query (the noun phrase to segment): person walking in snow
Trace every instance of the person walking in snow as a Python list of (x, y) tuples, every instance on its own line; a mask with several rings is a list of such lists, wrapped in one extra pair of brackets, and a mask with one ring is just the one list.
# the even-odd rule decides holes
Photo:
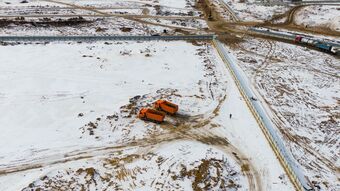
[(230, 112), (229, 118), (230, 116), (230, 120), (232, 118), (232, 114)]

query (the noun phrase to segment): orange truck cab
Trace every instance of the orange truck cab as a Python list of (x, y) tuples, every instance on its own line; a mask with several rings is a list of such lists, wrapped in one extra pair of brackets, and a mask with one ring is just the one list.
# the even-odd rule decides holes
[(139, 112), (138, 116), (140, 119), (152, 121), (160, 123), (164, 121), (165, 115), (164, 113), (153, 109), (147, 108), (142, 108)]
[(165, 100), (159, 100), (154, 103), (154, 107), (159, 110), (161, 110), (172, 115), (176, 113), (178, 110), (178, 105), (172, 103)]

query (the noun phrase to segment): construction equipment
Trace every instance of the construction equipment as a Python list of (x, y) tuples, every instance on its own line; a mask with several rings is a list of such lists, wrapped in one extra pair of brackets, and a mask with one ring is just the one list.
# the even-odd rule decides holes
[(164, 121), (165, 115), (163, 112), (155, 110), (155, 109), (146, 108), (142, 108), (139, 112), (139, 115), (138, 116), (140, 119), (147, 120), (155, 122), (160, 123)]
[(177, 105), (165, 100), (159, 100), (154, 103), (154, 108), (165, 112), (169, 114), (174, 115), (178, 110), (178, 105)]

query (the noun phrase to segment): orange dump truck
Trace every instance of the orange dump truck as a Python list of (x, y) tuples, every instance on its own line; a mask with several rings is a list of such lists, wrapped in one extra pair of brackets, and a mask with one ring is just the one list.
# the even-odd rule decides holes
[(159, 100), (154, 103), (154, 107), (159, 110), (161, 110), (168, 113), (172, 115), (176, 113), (178, 110), (178, 105), (172, 103), (165, 100)]
[(139, 117), (140, 119), (147, 120), (148, 120), (160, 123), (164, 121), (165, 115), (164, 113), (153, 109), (147, 108), (142, 108), (139, 112), (138, 118)]

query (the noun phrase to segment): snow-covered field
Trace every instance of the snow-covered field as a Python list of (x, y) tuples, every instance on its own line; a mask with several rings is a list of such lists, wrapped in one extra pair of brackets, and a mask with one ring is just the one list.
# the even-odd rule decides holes
[(294, 156), (304, 168), (308, 177), (312, 183), (323, 190), (330, 190), (334, 191), (339, 190), (340, 186), (338, 179), (339, 155), (338, 151), (340, 146), (339, 137), (339, 95), (340, 87), (339, 72), (340, 62), (338, 58), (324, 53), (293, 45), (265, 40), (248, 39), (239, 45), (233, 47), (229, 50), (238, 58), (238, 64), (242, 67), (257, 90), (262, 103), (268, 106), (267, 110), (273, 114), (274, 122), (276, 123)]
[(308, 6), (303, 8), (296, 13), (295, 18), (295, 23), (299, 25), (302, 25), (306, 27), (323, 27), (328, 28), (332, 30), (340, 32), (340, 11), (339, 6), (317, 5), (313, 5), (315, 6)]
[[(229, 74), (214, 49), (208, 43), (170, 42), (137, 42), (55, 43), (0, 46), (1, 71), (0, 94), (1, 113), (0, 124), (1, 129), (0, 144), (6, 146), (0, 148), (0, 190), (30, 190), (30, 188), (63, 189), (68, 188), (98, 190), (188, 190), (202, 188), (213, 190), (227, 189), (238, 190), (293, 190), (292, 186), (244, 102)], [(149, 106), (159, 98), (168, 99), (180, 105), (179, 116), (166, 116), (166, 122), (162, 124), (140, 121), (135, 115), (141, 107)], [(229, 120), (230, 112), (233, 116)]]
[[(283, 13), (289, 9), (287, 6), (281, 5), (268, 6), (260, 4), (256, 4), (254, 0), (246, 0), (242, 2), (239, 0), (221, 0), (223, 1), (231, 8), (240, 20), (245, 21), (263, 21), (271, 19), (273, 15), (279, 14)], [(215, 2), (220, 4), (220, 0), (215, 0)], [(219, 6), (222, 7), (224, 6)]]
[[(209, 42), (186, 41), (104, 42), (0, 43), (0, 131), (0, 191), (29, 190), (202, 190), (261, 190), (286, 191), (294, 189), (241, 96), (234, 82), (214, 48)], [(243, 43), (227, 45), (228, 49), (238, 59), (238, 63), (246, 73), (257, 90), (258, 97), (280, 130), (283, 138), (296, 159), (303, 167), (302, 171), (318, 189), (335, 191), (340, 189), (338, 178), (339, 156), (339, 84), (340, 63), (338, 58), (302, 47), (265, 40), (245, 38)], [(206, 33), (208, 26), (203, 18), (203, 13), (195, 9), (195, 0), (156, 0), (116, 1), (98, 0), (56, 0), (52, 1), (28, 0), (24, 2), (20, 0), (0, 0), (0, 35), (148, 35), (199, 34)], [(226, 2), (241, 21), (264, 21), (288, 11), (289, 7), (281, 5), (267, 6), (254, 1), (224, 0), (213, 0), (213, 7), (225, 18), (232, 19), (230, 12), (221, 2)], [(338, 30), (338, 8), (334, 6), (308, 6), (297, 12), (294, 22), (299, 25), (320, 26)], [(151, 107), (157, 99), (167, 99), (179, 105), (179, 113), (173, 116), (167, 115), (164, 123), (156, 124), (138, 119), (137, 114), (142, 107)]]
[(198, 18), (202, 14), (194, 8), (195, 2), (191, 0), (169, 1), (107, 1), (103, 0), (93, 1), (78, 1), (68, 0), (48, 2), (46, 1), (29, 1), (26, 3), (19, 3), (22, 1), (11, 1), (9, 5), (6, 1), (0, 1), (0, 34), (5, 35), (98, 35), (141, 35), (160, 34), (164, 33), (171, 34), (180, 34), (187, 29), (189, 33), (194, 29), (195, 33), (204, 33), (207, 26), (204, 20)]

